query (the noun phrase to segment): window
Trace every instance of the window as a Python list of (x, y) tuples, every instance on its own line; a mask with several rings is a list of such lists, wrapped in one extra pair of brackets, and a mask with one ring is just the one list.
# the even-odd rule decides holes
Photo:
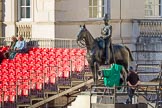
[(106, 12), (107, 14), (107, 8), (106, 10), (107, 5), (106, 5), (108, 0), (89, 0), (89, 18), (102, 18), (103, 17)]
[(30, 0), (19, 0), (19, 4), (18, 2), (19, 6), (18, 10), (19, 12), (18, 11), (19, 15), (17, 16), (19, 16), (19, 20), (21, 20), (30, 19), (31, 17), (31, 5)]
[(162, 16), (162, 10), (161, 12), (162, 8), (161, 5), (162, 1), (161, 3), (162, 0), (145, 0), (145, 16), (153, 16), (157, 17)]

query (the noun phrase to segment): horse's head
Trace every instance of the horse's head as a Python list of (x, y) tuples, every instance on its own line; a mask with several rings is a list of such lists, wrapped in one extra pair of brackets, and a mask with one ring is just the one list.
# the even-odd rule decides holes
[(91, 50), (93, 48), (94, 44), (94, 39), (90, 32), (89, 32), (85, 26), (85, 25), (79, 27), (81, 28), (81, 29), (77, 36), (77, 44), (81, 47), (87, 47), (88, 50)]
[(87, 31), (86, 27), (84, 26), (86, 25), (81, 26), (80, 24), (80, 31), (77, 36), (77, 41), (81, 41), (82, 40), (86, 37)]
[(81, 29), (77, 36), (77, 39), (76, 39), (79, 46), (81, 47), (85, 47), (85, 39), (87, 35), (88, 31), (85, 26), (86, 25), (81, 26), (80, 24), (80, 29)]

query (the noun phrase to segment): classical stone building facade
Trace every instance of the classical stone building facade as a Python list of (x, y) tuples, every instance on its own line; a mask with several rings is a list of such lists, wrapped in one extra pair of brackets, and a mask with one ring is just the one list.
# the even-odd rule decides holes
[(138, 35), (139, 37), (138, 26), (138, 21), (134, 20), (135, 19), (144, 19), (145, 17), (144, 13), (145, 11), (145, 0), (135, 0), (137, 1), (131, 0), (123, 0), (125, 1), (117, 0), (80, 0), (82, 1), (76, 0), (67, 0), (69, 1), (63, 0), (56, 0), (55, 6), (56, 10), (55, 19), (56, 17), (56, 26), (55, 24), (56, 37), (63, 38), (65, 37), (70, 38), (75, 38), (75, 37), (79, 30), (79, 25), (81, 25), (85, 24), (95, 38), (101, 35), (101, 28), (103, 25), (103, 16), (106, 12), (107, 13), (109, 14), (110, 22), (113, 28), (113, 39), (115, 43), (129, 43), (133, 41)]
[(67, 0), (69, 1), (63, 0), (2, 0), (0, 4), (3, 9), (1, 13), (1, 18), (3, 25), (3, 36), (9, 37), (15, 34), (19, 34), (23, 35), (27, 37), (38, 38), (75, 38), (75, 37), (79, 30), (79, 25), (85, 24), (90, 31), (94, 37), (101, 36), (100, 30), (103, 25), (103, 16), (105, 13), (109, 13), (110, 22), (113, 27), (113, 39), (120, 43), (122, 42), (121, 37), (124, 41), (131, 40), (139, 36), (140, 32), (140, 21), (146, 19), (160, 19), (161, 11), (158, 12), (161, 6), (160, 2), (157, 0), (151, 0), (149, 3), (149, 0), (123, 0), (125, 1), (119, 0)]
[[(55, 7), (56, 8), (55, 13), (55, 18), (56, 23), (55, 24), (55, 31), (56, 37), (63, 38), (76, 38), (76, 36), (79, 30), (79, 25), (85, 24), (90, 32), (95, 37), (101, 36), (101, 27), (104, 25), (103, 20), (103, 15), (108, 12), (110, 20), (110, 24), (112, 25), (113, 31), (112, 33), (113, 43), (118, 43), (123, 44), (129, 47), (133, 53), (135, 59), (141, 63), (145, 63), (143, 62), (149, 63), (149, 62), (153, 63), (154, 60), (160, 62), (159, 57), (162, 56), (160, 52), (161, 39), (162, 31), (161, 27), (162, 23), (162, 4), (161, 0), (67, 0), (69, 1), (63, 0), (56, 0)], [(152, 53), (156, 51), (158, 53)], [(155, 43), (158, 42), (158, 44)]]
[[(57, 45), (54, 43), (50, 43), (52, 39), (60, 38), (63, 39), (75, 39), (80, 29), (79, 26), (85, 24), (87, 28), (95, 38), (101, 36), (101, 29), (104, 25), (103, 18), (104, 14), (107, 13), (110, 19), (110, 23), (113, 29), (112, 34), (112, 39), (113, 43), (123, 44), (129, 47), (131, 50), (135, 59), (135, 64), (158, 64), (161, 62), (162, 50), (161, 46), (162, 44), (162, 0), (0, 0), (0, 37), (10, 37), (13, 35), (22, 35), (27, 38), (43, 38), (50, 39), (50, 42), (48, 40), (45, 44), (52, 44), (53, 48)], [(57, 41), (58, 47), (60, 47), (60, 41)]]
[(55, 10), (54, 12), (55, 6), (55, 0), (2, 0), (1, 3), (3, 8), (2, 13), (3, 13), (2, 18), (3, 27), (2, 25), (3, 33), (2, 31), (4, 37), (10, 37), (13, 35), (22, 35), (27, 38), (54, 38), (55, 34), (55, 24), (54, 26), (55, 19), (54, 14), (55, 16)]
[(0, 32), (3, 37), (10, 37), (13, 35), (18, 35), (20, 34), (28, 38), (51, 38), (49, 39), (60, 38), (64, 39), (66, 38), (75, 39), (77, 34), (80, 29), (79, 25), (86, 24), (87, 28), (95, 38), (101, 35), (101, 27), (104, 26), (103, 20), (103, 16), (105, 13), (109, 13), (110, 23), (113, 28), (112, 38), (114, 43), (123, 43), (129, 46), (132, 50), (136, 50), (136, 44), (140, 36), (146, 36), (155, 35), (153, 36), (161, 35), (162, 31), (161, 26), (161, 19), (162, 11), (161, 0), (102, 0), (2, 0), (0, 4), (2, 8), (0, 15), (2, 16), (0, 20), (2, 24), (1, 28), (2, 32)]

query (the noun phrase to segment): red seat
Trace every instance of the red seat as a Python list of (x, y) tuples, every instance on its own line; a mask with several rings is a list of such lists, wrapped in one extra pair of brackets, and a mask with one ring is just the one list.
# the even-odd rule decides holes
[(7, 51), (9, 48), (9, 46), (4, 46), (1, 48), (1, 52)]
[(83, 70), (83, 66), (78, 65), (77, 67), (76, 65), (76, 72), (81, 72)]
[(63, 77), (63, 68), (59, 68), (57, 73), (58, 77)]
[(36, 88), (37, 90), (41, 90), (43, 87), (43, 83), (42, 85), (43, 81), (42, 79), (39, 79), (36, 84)]
[(50, 75), (50, 82), (51, 84), (55, 84), (56, 80), (56, 75), (52, 75), (51, 77)]
[(51, 77), (47, 74), (45, 74), (44, 79), (44, 83), (48, 84), (49, 82), (49, 77)]
[(42, 48), (42, 52), (47, 52), (48, 53), (50, 49), (48, 48)]
[(16, 97), (16, 86), (14, 87), (10, 86), (9, 95), (9, 102), (15, 102), (16, 100), (15, 101)]
[(13, 93), (9, 93), (9, 102), (15, 102), (16, 96), (16, 91), (15, 93), (11, 92)]
[(48, 56), (51, 58), (55, 58), (56, 56), (57, 55), (53, 52), (49, 52)]
[(30, 50), (34, 52), (35, 52), (39, 50), (39, 48), (34, 47)]
[(22, 69), (28, 70), (29, 68), (28, 64), (27, 63), (23, 63), (25, 64), (22, 64)]
[(4, 92), (3, 101), (6, 102), (9, 100), (9, 92), (7, 91)]
[(22, 87), (22, 96), (28, 96), (29, 94), (29, 85), (22, 85), (23, 89)]
[(49, 60), (47, 59), (43, 59), (42, 63), (44, 66), (48, 66), (49, 64)]
[(67, 78), (70, 76), (70, 71), (68, 70), (64, 70), (64, 77)]

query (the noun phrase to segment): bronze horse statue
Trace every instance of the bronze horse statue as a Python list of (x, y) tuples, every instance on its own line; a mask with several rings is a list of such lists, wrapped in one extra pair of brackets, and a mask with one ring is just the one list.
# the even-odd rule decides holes
[[(78, 35), (77, 36), (77, 41), (78, 45), (83, 47), (83, 46), (87, 48), (87, 54), (86, 56), (93, 75), (94, 82), (96, 85), (96, 81), (98, 80), (98, 74), (99, 66), (104, 65), (105, 65), (105, 49), (100, 48), (99, 44), (98, 43), (97, 39), (94, 39), (90, 32), (87, 29), (84, 24), (84, 26), (82, 26), (80, 31)], [(133, 58), (131, 53), (128, 47), (118, 44), (112, 44), (113, 53), (111, 50), (110, 56), (109, 54), (110, 58), (109, 63), (111, 64), (115, 63), (118, 64), (123, 65), (123, 66), (128, 73), (128, 68), (130, 60), (131, 61), (133, 61)], [(108, 40), (108, 44), (110, 44), (110, 43)], [(107, 39), (109, 40), (111, 39)], [(115, 58), (115, 62), (114, 60)]]

